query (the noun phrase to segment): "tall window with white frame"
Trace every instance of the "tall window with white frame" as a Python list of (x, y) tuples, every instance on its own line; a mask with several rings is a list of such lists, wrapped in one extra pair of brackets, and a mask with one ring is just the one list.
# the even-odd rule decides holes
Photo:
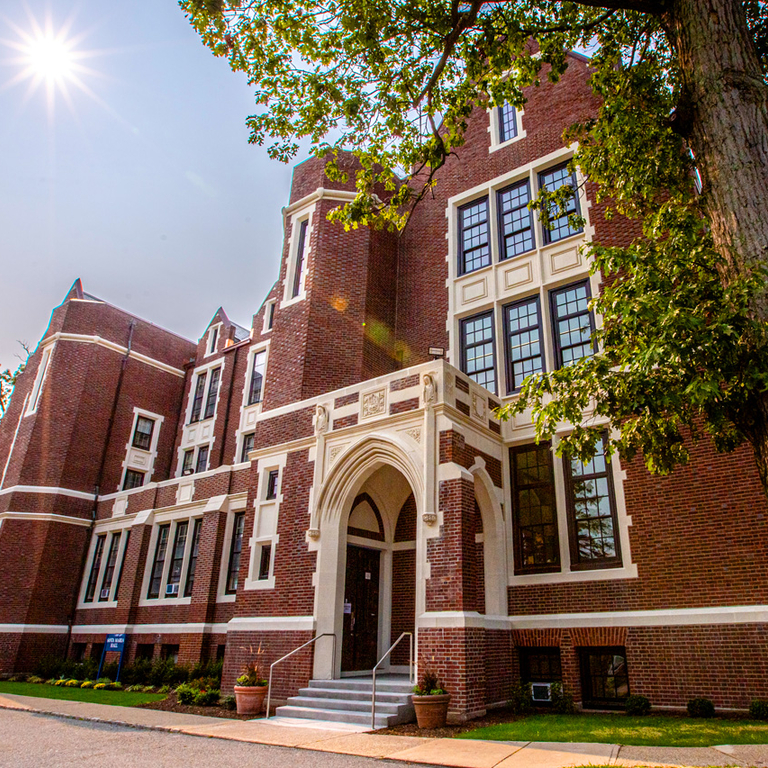
[(251, 432), (243, 436), (243, 441), (240, 460), (242, 462), (249, 462), (249, 453), (253, 450), (255, 442), (255, 433)]
[(190, 424), (199, 421), (201, 416), (205, 390), (205, 386), (207, 377), (207, 371), (197, 375), (193, 400), (190, 418)]
[(52, 345), (43, 350), (42, 357), (28, 402), (26, 412), (28, 414), (36, 411), (39, 403), (53, 350), (54, 346)]
[(102, 560), (106, 539), (106, 534), (98, 535), (94, 550), (89, 577), (84, 598), (84, 602), (93, 602)]
[(132, 446), (142, 450), (149, 451), (151, 447), (153, 433), (155, 424), (155, 420), (142, 416), (138, 416), (137, 419), (132, 441)]
[(208, 444), (198, 448), (196, 465), (195, 468), (195, 473), (205, 472), (208, 468), (209, 448)]
[(507, 383), (507, 391), (511, 393), (519, 390), (523, 382), (528, 376), (542, 373), (545, 368), (541, 331), (542, 322), (539, 297), (533, 296), (515, 302), (504, 307), (503, 312), (506, 343)]
[(488, 197), (483, 197), (459, 208), (458, 224), (459, 228), (459, 256), (458, 273), (462, 275), (490, 265), (491, 261), (488, 208)]
[(302, 277), (305, 266), (305, 259), (306, 243), (308, 228), (308, 219), (304, 219), (299, 224), (299, 230), (297, 247), (294, 267), (293, 282), (291, 294), (291, 298), (295, 298), (300, 295)]
[(123, 486), (123, 490), (129, 490), (143, 486), (145, 477), (145, 473), (137, 470), (127, 469), (125, 475)]
[(221, 368), (217, 367), (211, 371), (210, 381), (204, 414), (204, 419), (208, 419), (213, 417), (215, 411), (219, 388), (221, 373)]
[(166, 596), (171, 597), (177, 597), (179, 592), (189, 524), (188, 520), (177, 523), (175, 533), (167, 582), (165, 592)]
[(110, 597), (113, 579), (116, 566), (121, 538), (121, 532), (117, 532), (112, 535), (106, 566), (102, 580), (99, 596), (99, 601), (107, 601)]
[(594, 330), (594, 320), (589, 307), (590, 296), (589, 281), (585, 280), (550, 292), (551, 315), (554, 340), (556, 367), (567, 366), (585, 357), (591, 356), (596, 350), (592, 338)]
[(234, 595), (237, 591), (240, 564), (243, 542), (245, 515), (243, 511), (234, 515), (226, 581), (225, 590), (225, 594), (230, 595)]
[(254, 354), (253, 359), (247, 404), (250, 405), (261, 402), (262, 396), (266, 356), (266, 350), (261, 350)]
[(500, 260), (504, 260), (524, 253), (531, 250), (535, 247), (535, 241), (533, 229), (533, 218), (528, 206), (531, 199), (529, 180), (525, 179), (497, 192), (497, 204), (499, 227), (500, 249)]
[(579, 215), (580, 211), (576, 178), (575, 174), (568, 170), (567, 163), (563, 164), (539, 173), (539, 187), (550, 192), (554, 192), (565, 186), (570, 187), (573, 193), (566, 203), (564, 212), (558, 216), (553, 215), (558, 211), (551, 212), (549, 223), (551, 228), (544, 227), (543, 230), (545, 243), (553, 243), (575, 234), (582, 233), (582, 228), (574, 228), (569, 222), (569, 216), (573, 214)]
[(499, 142), (502, 143), (510, 140), (516, 137), (518, 132), (517, 127), (517, 119), (515, 107), (508, 103), (506, 103), (497, 108), (497, 114), (499, 134)]
[(461, 341), (461, 368), (471, 378), (479, 384), (492, 392), (496, 393), (495, 354), (495, 345), (493, 325), (493, 312), (489, 311), (462, 320), (460, 325)]
[(192, 545), (190, 553), (190, 557), (185, 584), (184, 593), (184, 597), (190, 597), (193, 591), (196, 568), (199, 551), (200, 536), (202, 525), (202, 519), (198, 518), (194, 520), (192, 539)]
[(150, 579), (150, 583), (147, 595), (147, 599), (155, 599), (159, 597), (163, 574), (170, 530), (170, 524), (164, 524), (159, 526)]

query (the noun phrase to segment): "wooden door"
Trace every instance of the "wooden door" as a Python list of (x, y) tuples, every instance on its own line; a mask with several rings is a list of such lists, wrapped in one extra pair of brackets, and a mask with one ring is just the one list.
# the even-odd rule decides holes
[(349, 545), (347, 549), (347, 558), (342, 649), (342, 671), (356, 671), (371, 670), (377, 662), (378, 636), (380, 551)]

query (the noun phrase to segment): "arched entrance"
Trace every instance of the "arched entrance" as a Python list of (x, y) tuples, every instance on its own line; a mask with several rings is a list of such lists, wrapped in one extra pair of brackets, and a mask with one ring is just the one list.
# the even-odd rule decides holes
[[(315, 654), (314, 677), (323, 678), (367, 674), (403, 631), (414, 631), (418, 578), (416, 557), (418, 516), (423, 490), (419, 457), (395, 438), (368, 437), (348, 450), (334, 465), (320, 491), (314, 513), (313, 527), (319, 530), (315, 601), (317, 634), (334, 633), (337, 639), (336, 659), (331, 657), (330, 644), (319, 644)], [(404, 643), (382, 667), (391, 671), (407, 671), (408, 646)]]

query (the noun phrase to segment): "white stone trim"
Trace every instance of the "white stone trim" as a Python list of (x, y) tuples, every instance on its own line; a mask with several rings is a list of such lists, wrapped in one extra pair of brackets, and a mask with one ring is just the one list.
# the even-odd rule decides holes
[(110, 624), (77, 625), (72, 627), (72, 634), (104, 634), (123, 633), (131, 635), (140, 634), (176, 634), (197, 633), (210, 634), (208, 633), (224, 634), (227, 630), (227, 623), (177, 623), (175, 624), (136, 624), (130, 625)]
[(237, 617), (230, 620), (227, 626), (227, 632), (262, 631), (315, 631), (315, 618), (311, 616), (264, 617)]
[[(309, 259), (312, 254), (311, 247), (311, 241), (315, 226), (314, 220), (317, 200), (310, 204), (297, 210), (286, 218), (290, 220), (290, 234), (288, 242), (288, 250), (282, 301), (280, 303), (280, 308), (293, 305), (306, 298), (307, 283), (309, 270)], [(296, 296), (292, 295), (298, 261), (298, 251), (301, 227), (304, 221), (308, 222), (303, 245), (302, 260), (302, 271), (299, 278), (299, 289)]]
[[(255, 432), (264, 401), (270, 352), (270, 338), (250, 347), (248, 351), (241, 399), (239, 425), (236, 434), (236, 441), (235, 454), (233, 458), (233, 464), (249, 464), (250, 462), (241, 462), (241, 456), (243, 445), (243, 436), (250, 433)], [(264, 351), (264, 370), (260, 400), (251, 404), (246, 404), (250, 392), (255, 356)]]
[(55, 522), (84, 527), (90, 527), (92, 523), (91, 519), (77, 518), (54, 513), (43, 513), (21, 512), (7, 511), (0, 514), (0, 523), (4, 520), (19, 520), (39, 522)]
[[(144, 483), (139, 487), (144, 488), (151, 482), (158, 450), (159, 435), (165, 417), (138, 407), (133, 406), (134, 417), (125, 448), (126, 452), (122, 467), (122, 474), (116, 492), (122, 491), (128, 469), (144, 472)], [(133, 441), (139, 417), (154, 421), (154, 425), (149, 450), (133, 447)], [(139, 463), (146, 457), (146, 464)]]
[(0, 495), (12, 493), (33, 493), (59, 495), (92, 501), (96, 496), (92, 493), (72, 490), (64, 488), (56, 487), (17, 485), (0, 490)]
[(288, 217), (292, 215), (297, 211), (314, 204), (321, 199), (334, 200), (342, 202), (349, 202), (355, 199), (357, 193), (343, 190), (331, 190), (320, 187), (311, 193), (282, 209), (284, 220)]
[(136, 360), (178, 377), (185, 378), (186, 374), (182, 369), (178, 369), (160, 361), (142, 354), (111, 341), (98, 336), (67, 333), (58, 332), (46, 338), (43, 343), (47, 344), (57, 341), (66, 341), (93, 344), (124, 354), (128, 353), (129, 357)]
[(70, 628), (66, 625), (52, 625), (30, 624), (12, 624), (0, 624), (0, 634), (66, 634)]
[[(124, 520), (120, 520), (121, 525), (114, 525), (95, 529), (92, 534), (81, 582), (81, 587), (79, 592), (77, 610), (88, 610), (96, 608), (115, 608), (118, 604), (115, 587), (122, 572), (126, 550), (128, 543), (128, 533), (131, 528), (130, 520), (126, 525)], [(110, 549), (114, 538), (116, 534), (120, 534), (120, 540), (110, 587), (110, 600), (100, 600), (100, 594), (105, 572), (107, 567)], [(100, 565), (96, 580), (93, 598), (90, 602), (85, 602), (85, 596), (92, 566), (98, 536), (105, 536), (105, 542)]]
[(515, 110), (515, 116), (517, 131), (515, 136), (503, 142), (500, 141), (499, 116), (499, 106), (490, 107), (486, 110), (489, 116), (489, 122), (488, 131), (490, 135), (490, 139), (489, 154), (507, 147), (512, 144), (526, 137), (527, 133), (523, 127), (522, 120), (524, 113), (524, 108), (512, 105)]

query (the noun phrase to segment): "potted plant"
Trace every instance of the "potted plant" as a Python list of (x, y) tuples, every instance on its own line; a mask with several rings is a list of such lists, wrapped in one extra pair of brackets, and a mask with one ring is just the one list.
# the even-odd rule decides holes
[(433, 728), (445, 727), (448, 708), (451, 697), (444, 688), (439, 680), (437, 675), (429, 666), (425, 665), (422, 672), (418, 685), (414, 687), (412, 699), (419, 728)]
[(263, 653), (260, 646), (254, 657), (243, 669), (241, 675), (237, 678), (234, 690), (237, 712), (239, 714), (259, 714), (268, 690), (268, 683), (264, 676), (261, 657)]

